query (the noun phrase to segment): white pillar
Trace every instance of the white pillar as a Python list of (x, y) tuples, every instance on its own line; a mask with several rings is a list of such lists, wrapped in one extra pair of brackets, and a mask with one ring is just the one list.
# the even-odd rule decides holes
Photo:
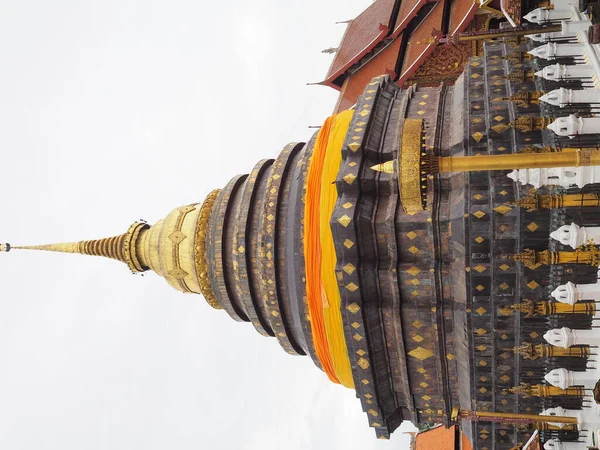
[(560, 242), (564, 245), (568, 245), (575, 249), (587, 243), (600, 243), (600, 227), (581, 227), (574, 223), (569, 224), (571, 225), (563, 225), (551, 233), (550, 237)]
[(581, 442), (562, 442), (558, 440), (554, 439), (550, 439), (544, 443), (544, 450), (583, 450), (587, 448), (585, 443)]
[(541, 77), (547, 80), (554, 81), (570, 80), (575, 79), (589, 78), (591, 79), (594, 74), (594, 70), (592, 66), (586, 64), (576, 65), (572, 65), (554, 64), (543, 68), (543, 69), (535, 73), (536, 76)]
[(561, 328), (557, 328), (550, 330), (543, 335), (544, 339), (550, 344), (557, 347), (568, 348), (575, 345), (590, 345), (595, 346), (600, 345), (600, 334), (595, 330), (575, 330), (565, 327)]
[(575, 90), (562, 88), (558, 88), (545, 94), (540, 97), (540, 100), (555, 106), (563, 107), (572, 104), (579, 104), (600, 103), (600, 89), (589, 89)]
[(558, 39), (571, 38), (575, 39), (579, 31), (587, 31), (591, 23), (589, 20), (581, 20), (577, 21), (561, 21), (562, 30), (557, 32), (542, 33), (526, 35), (526, 37), (534, 41), (543, 43)]
[(586, 134), (596, 134), (600, 133), (600, 117), (595, 117), (587, 118), (578, 117), (573, 114), (557, 118), (557, 119), (546, 127), (551, 130), (557, 135), (573, 138), (577, 135)]
[(507, 175), (511, 179), (524, 185), (529, 184), (536, 188), (543, 186), (549, 186), (556, 185), (564, 187), (576, 186), (581, 187), (591, 183), (596, 183), (600, 181), (600, 166), (585, 166), (581, 167), (567, 167), (553, 168), (531, 169), (515, 169)]
[[(550, 416), (570, 417), (574, 417), (578, 419), (578, 424), (582, 422), (582, 416), (581, 411), (577, 410), (564, 409), (560, 406), (553, 408), (549, 408), (541, 412), (541, 415)], [(563, 423), (550, 423), (550, 424), (558, 427), (562, 428), (566, 425)]]
[(579, 8), (579, 4), (578, 0), (553, 0), (552, 5), (555, 10), (570, 10), (573, 8)]
[(571, 282), (566, 282), (568, 283), (559, 286), (550, 294), (556, 301), (567, 304), (572, 305), (579, 301), (588, 300), (595, 301), (600, 299), (600, 283), (586, 284), (575, 284)]
[(568, 43), (562, 43), (562, 44), (550, 42), (537, 47), (528, 52), (531, 55), (548, 60), (554, 59), (558, 57), (579, 56), (583, 56), (585, 53), (585, 49), (581, 44), (575, 43), (574, 44)]
[(573, 19), (573, 13), (569, 10), (565, 9), (561, 10), (542, 8), (538, 8), (531, 11), (523, 17), (531, 23), (542, 24), (549, 21), (569, 20)]
[(563, 21), (561, 22), (562, 28), (561, 32), (562, 37), (573, 36), (582, 31), (587, 32), (589, 28), (592, 24), (590, 20), (584, 20), (579, 20)]
[(566, 389), (573, 386), (583, 386), (586, 388), (593, 388), (598, 380), (598, 375), (594, 373), (595, 371), (576, 372), (561, 368), (554, 369), (547, 373), (544, 378), (549, 384), (562, 389)]

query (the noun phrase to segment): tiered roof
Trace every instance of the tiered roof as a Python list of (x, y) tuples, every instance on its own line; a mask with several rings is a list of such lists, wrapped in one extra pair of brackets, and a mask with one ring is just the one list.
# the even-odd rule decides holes
[(452, 426), (448, 428), (441, 426), (416, 434), (414, 450), (472, 450), (473, 448), (466, 436), (458, 431), (456, 426)]
[(349, 23), (341, 44), (337, 52), (324, 81), (325, 84), (339, 89), (341, 82), (337, 79), (345, 73), (350, 67), (364, 56), (375, 48), (385, 37), (389, 35), (390, 29), (394, 22), (393, 11), (398, 0), (378, 0), (371, 5), (357, 17)]
[[(399, 85), (405, 84), (435, 51), (440, 46), (433, 37), (442, 34), (456, 34), (464, 31), (474, 18), (478, 5), (471, 0), (439, 0), (431, 2), (424, 0), (377, 0), (355, 19), (350, 22), (337, 52), (323, 83), (341, 91), (335, 111), (341, 111), (352, 106), (362, 92), (364, 85), (375, 76), (387, 73)], [(441, 66), (434, 69), (439, 73), (443, 73), (450, 68)], [(458, 60), (461, 64), (465, 58), (459, 57)], [(454, 50), (453, 55), (459, 54)]]

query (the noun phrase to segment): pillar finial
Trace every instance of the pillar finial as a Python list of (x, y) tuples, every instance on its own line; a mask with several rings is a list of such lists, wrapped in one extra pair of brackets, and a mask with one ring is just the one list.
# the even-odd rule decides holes
[(372, 170), (380, 172), (389, 173), (391, 173), (390, 174), (395, 172), (394, 167), (394, 161), (386, 161), (386, 162), (372, 166), (371, 167)]
[(100, 256), (124, 262), (132, 272), (143, 272), (147, 269), (138, 257), (136, 250), (136, 242), (141, 232), (150, 226), (143, 222), (136, 222), (131, 225), (126, 233), (116, 236), (94, 240), (26, 246), (12, 246), (9, 244), (2, 244), (0, 251), (21, 250), (31, 250), (46, 251), (64, 253), (72, 253), (95, 256)]

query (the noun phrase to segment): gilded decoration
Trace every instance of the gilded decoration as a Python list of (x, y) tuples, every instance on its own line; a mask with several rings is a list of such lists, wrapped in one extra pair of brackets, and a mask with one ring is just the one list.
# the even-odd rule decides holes
[(401, 149), (399, 153), (399, 182), (400, 198), (404, 211), (409, 214), (419, 212), (424, 210), (423, 203), (423, 194), (421, 182), (421, 138), (423, 127), (423, 119), (405, 119), (402, 130)]
[(217, 189), (210, 192), (204, 201), (200, 209), (199, 217), (196, 231), (195, 242), (195, 265), (201, 292), (208, 304), (215, 309), (222, 309), (217, 300), (212, 290), (207, 269), (208, 265), (206, 255), (206, 239), (210, 215), (217, 197), (221, 190)]
[[(457, 42), (438, 45), (432, 53), (419, 68), (409, 79), (406, 84), (411, 85), (417, 83), (420, 85), (438, 85), (442, 82), (452, 84), (460, 76), (469, 60), (472, 56), (476, 56), (482, 54), (482, 41), (473, 41), (471, 42)], [(488, 14), (476, 16), (468, 26), (466, 31), (481, 31), (489, 29), (489, 19)]]
[(450, 44), (438, 45), (434, 51), (410, 78), (407, 83), (423, 85), (438, 84), (442, 82), (449, 83), (453, 83), (462, 72), (465, 65), (473, 54), (473, 47), (471, 43), (460, 43), (456, 44)]

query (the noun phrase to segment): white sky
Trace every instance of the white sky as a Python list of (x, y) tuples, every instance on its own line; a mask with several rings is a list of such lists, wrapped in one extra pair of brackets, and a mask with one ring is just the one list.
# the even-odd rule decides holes
[[(319, 51), (337, 45), (346, 26), (333, 23), (351, 18), (370, 4), (370, 0), (235, 0), (227, 2), (134, 0), (72, 1), (4, 1), (0, 15), (0, 144), (2, 152), (0, 240), (23, 245), (105, 237), (124, 232), (132, 222), (141, 218), (153, 223), (179, 205), (201, 201), (210, 190), (223, 186), (235, 174), (248, 172), (259, 158), (274, 157), (288, 141), (309, 139), (308, 125), (318, 125), (333, 109), (337, 93), (331, 89), (304, 83), (323, 79), (332, 57)], [(179, 294), (156, 275), (132, 276), (122, 263), (92, 257), (16, 251), (0, 257), (2, 292), (0, 299), (0, 449), (118, 450), (123, 449), (355, 449), (406, 448), (406, 438), (397, 432), (391, 442), (377, 441), (353, 391), (331, 384), (307, 357), (287, 356), (274, 339), (261, 338), (249, 324), (240, 324), (207, 306), (201, 296)]]

